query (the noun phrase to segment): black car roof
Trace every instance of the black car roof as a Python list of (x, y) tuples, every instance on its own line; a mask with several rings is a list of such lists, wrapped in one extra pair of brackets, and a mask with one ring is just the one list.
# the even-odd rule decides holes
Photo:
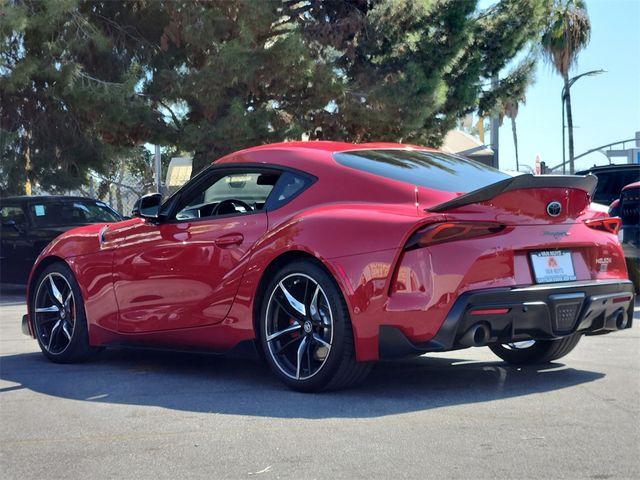
[(576, 172), (576, 174), (581, 175), (589, 173), (592, 173), (600, 171), (612, 171), (621, 170), (636, 169), (640, 169), (640, 164), (612, 164), (606, 165), (596, 166)]
[(85, 201), (96, 202), (101, 201), (88, 197), (75, 196), (53, 195), (40, 195), (32, 196), (25, 195), (21, 196), (1, 197), (0, 199), (0, 203), (7, 202), (23, 203), (34, 202), (32, 201), (39, 202), (66, 201)]

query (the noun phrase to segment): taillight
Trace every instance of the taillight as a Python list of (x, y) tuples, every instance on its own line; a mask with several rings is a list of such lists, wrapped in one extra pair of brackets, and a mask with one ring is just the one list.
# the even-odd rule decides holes
[(598, 230), (605, 231), (609, 233), (616, 234), (618, 233), (621, 227), (621, 219), (617, 217), (610, 218), (596, 219), (590, 220), (586, 220), (585, 223), (588, 227)]
[(424, 247), (441, 243), (495, 234), (500, 232), (506, 228), (505, 225), (493, 223), (471, 222), (448, 222), (446, 223), (438, 223), (429, 225), (415, 232), (410, 238), (405, 248), (407, 250)]

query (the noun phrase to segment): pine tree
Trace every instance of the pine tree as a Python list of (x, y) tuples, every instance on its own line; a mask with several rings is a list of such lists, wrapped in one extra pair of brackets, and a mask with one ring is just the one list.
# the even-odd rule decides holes
[(30, 1), (24, 0), (5, 5), (0, 15), (0, 33), (2, 40), (0, 51), (0, 144), (1, 158), (0, 193), (23, 193), (27, 180), (48, 191), (65, 190), (86, 183), (88, 170), (103, 171), (111, 158), (123, 147), (131, 147), (143, 141), (148, 141), (165, 129), (160, 114), (150, 108), (147, 100), (137, 94), (136, 89), (142, 70), (113, 29), (112, 20), (104, 16), (101, 10), (106, 5), (71, 0), (59, 1)]
[(490, 79), (501, 72), (520, 53), (538, 39), (547, 9), (548, 0), (503, 0), (484, 11), (478, 11), (475, 0), (454, 0), (434, 2), (427, 0), (383, 0), (376, 2), (361, 0), (313, 0), (302, 2), (291, 0), (285, 2), (288, 15), (300, 23), (305, 41), (316, 57), (330, 65), (342, 87), (344, 94), (334, 99), (334, 109), (319, 112), (319, 137), (343, 139), (349, 141), (390, 140), (438, 146), (446, 133), (459, 119), (479, 106), (486, 111), (498, 103), (501, 93), (487, 88)]
[(538, 38), (550, 0), (501, 0), (487, 10), (479, 11), (476, 0), (302, 0), (261, 1), (225, 0), (133, 0), (125, 2), (101, 2), (85, 0), (12, 0), (0, 10), (0, 114), (0, 193), (22, 192), (27, 177), (48, 191), (69, 189), (85, 183), (90, 169), (105, 178), (113, 177), (118, 159), (137, 158), (132, 149), (146, 143), (158, 143), (195, 154), (193, 173), (223, 154), (257, 144), (300, 138), (304, 134), (317, 138), (360, 142), (378, 140), (398, 141), (436, 146), (461, 117), (474, 110), (490, 110), (500, 103), (504, 88), (487, 88), (494, 75), (502, 75), (501, 87), (518, 78), (507, 67)]

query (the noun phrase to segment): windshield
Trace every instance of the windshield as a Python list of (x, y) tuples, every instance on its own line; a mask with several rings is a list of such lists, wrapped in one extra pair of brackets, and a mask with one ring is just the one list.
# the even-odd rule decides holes
[(30, 212), (37, 227), (49, 227), (75, 225), (87, 224), (91, 223), (114, 222), (121, 220), (120, 216), (104, 203), (95, 201), (73, 200), (74, 201), (60, 200), (60, 201), (33, 203), (29, 205)]
[(342, 165), (384, 177), (412, 184), (442, 191), (466, 193), (511, 177), (493, 168), (475, 161), (439, 152), (403, 149), (387, 150), (363, 150), (334, 153), (335, 160)]

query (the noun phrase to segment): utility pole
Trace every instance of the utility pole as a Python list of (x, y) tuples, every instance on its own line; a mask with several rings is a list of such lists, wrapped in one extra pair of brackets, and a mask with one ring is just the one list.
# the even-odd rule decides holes
[(155, 175), (156, 193), (162, 193), (162, 171), (161, 154), (159, 145), (155, 145), (155, 154), (154, 158), (155, 164)]

